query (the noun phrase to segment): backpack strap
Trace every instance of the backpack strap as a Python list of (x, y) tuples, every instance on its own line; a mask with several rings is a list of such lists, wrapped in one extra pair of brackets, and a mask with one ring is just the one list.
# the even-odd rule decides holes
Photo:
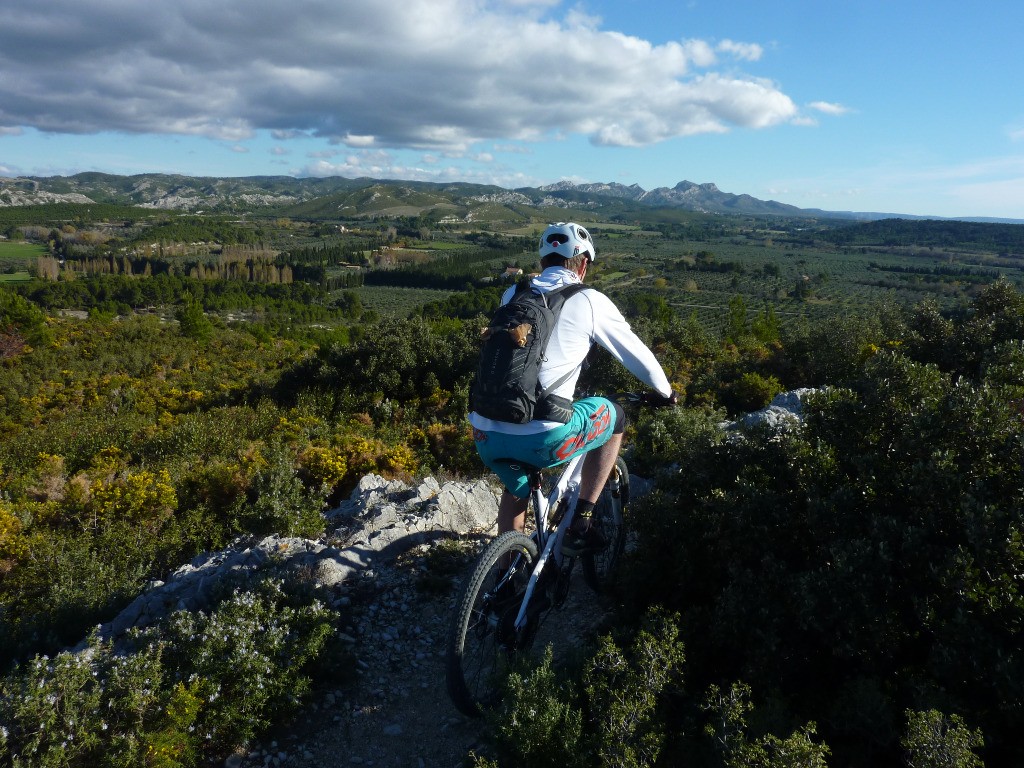
[[(560, 315), (562, 304), (572, 296), (588, 287), (581, 283), (568, 286), (548, 293), (545, 297), (549, 296), (558, 298), (557, 306), (550, 308)], [(553, 383), (544, 389), (538, 396), (538, 402), (543, 401), (549, 394), (555, 390), (571, 377), (575, 372), (577, 368), (573, 368)]]

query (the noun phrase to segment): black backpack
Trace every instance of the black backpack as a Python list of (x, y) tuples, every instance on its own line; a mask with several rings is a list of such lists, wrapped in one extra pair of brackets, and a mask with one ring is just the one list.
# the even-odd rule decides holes
[(523, 424), (537, 418), (566, 423), (571, 419), (571, 400), (548, 395), (572, 375), (571, 371), (546, 389), (541, 391), (538, 375), (547, 345), (565, 300), (587, 286), (576, 284), (543, 294), (530, 290), (529, 282), (525, 280), (518, 285), (512, 299), (496, 311), (482, 335), (484, 342), (470, 401), (472, 409), (481, 416), (498, 421)]

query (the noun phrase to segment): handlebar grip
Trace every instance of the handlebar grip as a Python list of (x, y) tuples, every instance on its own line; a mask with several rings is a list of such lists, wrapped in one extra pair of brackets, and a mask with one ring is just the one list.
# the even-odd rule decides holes
[(646, 405), (652, 407), (668, 407), (677, 405), (679, 401), (678, 393), (673, 390), (669, 396), (664, 396), (657, 392), (652, 391), (644, 393), (642, 397), (642, 402)]

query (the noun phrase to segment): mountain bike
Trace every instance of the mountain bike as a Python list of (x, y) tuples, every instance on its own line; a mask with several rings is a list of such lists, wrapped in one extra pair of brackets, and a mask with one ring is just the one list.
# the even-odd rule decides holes
[(626, 464), (620, 456), (593, 510), (592, 521), (608, 543), (602, 551), (575, 558), (562, 554), (561, 543), (571, 525), (579, 492), (580, 474), (585, 453), (570, 460), (545, 493), (541, 468), (514, 461), (529, 477), (534, 526), (531, 535), (511, 530), (495, 538), (478, 558), (461, 591), (451, 625), (446, 654), (447, 691), (454, 704), (464, 715), (477, 716), (498, 703), (504, 680), (514, 663), (529, 651), (540, 626), (552, 609), (563, 605), (568, 594), (575, 562), (580, 559), (585, 582), (598, 594), (607, 589), (626, 542), (624, 511), (629, 496), (629, 476)]

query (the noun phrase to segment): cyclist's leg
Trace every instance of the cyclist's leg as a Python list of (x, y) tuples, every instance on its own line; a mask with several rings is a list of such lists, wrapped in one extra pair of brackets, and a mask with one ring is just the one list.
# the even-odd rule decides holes
[(617, 460), (622, 443), (623, 437), (623, 432), (613, 432), (607, 442), (587, 452), (582, 470), (580, 484), (580, 500), (593, 503), (597, 501)]
[(520, 498), (511, 493), (508, 489), (504, 489), (499, 503), (497, 523), (498, 534), (511, 530), (523, 532), (525, 528), (525, 521), (529, 498)]
[(573, 404), (573, 417), (561, 434), (555, 433), (559, 440), (552, 446), (554, 460), (552, 464), (568, 460), (581, 453), (587, 453), (581, 472), (580, 492), (572, 528), (575, 533), (572, 542), (563, 540), (563, 552), (570, 552), (588, 546), (592, 548), (600, 546), (601, 542), (584, 543), (583, 539), (589, 528), (589, 516), (605, 485), (614, 467), (622, 441), (625, 419), (624, 413), (619, 405), (604, 398), (593, 397), (580, 399)]
[(504, 487), (499, 504), (497, 523), (499, 535), (510, 530), (523, 531), (525, 526), (525, 514), (528, 504), (529, 490), (526, 473), (508, 462), (508, 458), (518, 457), (516, 436), (473, 429), (474, 441), (478, 454), (485, 465), (498, 476)]
[(617, 461), (623, 440), (625, 424), (625, 413), (617, 403), (611, 403), (613, 421), (610, 427), (610, 434), (605, 441), (588, 450), (581, 473), (579, 503), (577, 507), (578, 515), (573, 528), (584, 534), (589, 527), (589, 513), (598, 500)]

